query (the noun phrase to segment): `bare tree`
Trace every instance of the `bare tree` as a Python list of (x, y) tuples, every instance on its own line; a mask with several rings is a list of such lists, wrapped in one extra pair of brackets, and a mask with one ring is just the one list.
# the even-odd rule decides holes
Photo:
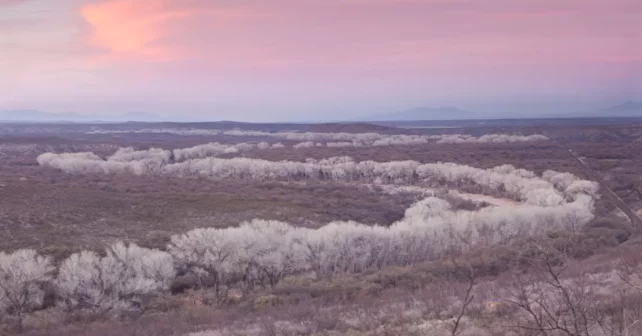
[[(467, 280), (467, 285), (463, 299), (461, 302), (461, 308), (452, 323), (451, 336), (458, 336), (461, 332), (460, 325), (463, 318), (467, 313), (469, 307), (473, 301), (475, 297), (474, 292), (473, 294), (476, 283), (476, 279), (473, 267), (470, 265), (468, 265)], [(453, 259), (453, 263), (457, 269), (459, 267), (457, 261)]]
[(611, 273), (591, 273), (577, 267), (573, 272), (569, 272), (569, 268), (574, 262), (558, 251), (540, 244), (534, 244), (540, 253), (538, 258), (529, 260), (533, 269), (524, 274), (516, 273), (513, 277), (513, 282), (502, 299), (516, 309), (516, 313), (512, 317), (513, 322), (511, 326), (522, 335), (567, 336), (629, 336), (635, 334), (642, 308), (642, 294), (634, 293)]
[(106, 251), (106, 255), (102, 257), (92, 251), (84, 251), (72, 255), (63, 262), (59, 269), (56, 285), (59, 295), (69, 309), (87, 309), (97, 312), (128, 310), (140, 305), (142, 296), (158, 293), (168, 288), (175, 275), (172, 257), (168, 253), (139, 247), (133, 244), (128, 245), (118, 243), (109, 247)]

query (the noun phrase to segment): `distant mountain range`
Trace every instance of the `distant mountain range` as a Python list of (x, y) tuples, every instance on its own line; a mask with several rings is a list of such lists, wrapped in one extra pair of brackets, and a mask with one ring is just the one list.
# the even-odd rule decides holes
[(556, 111), (548, 113), (540, 114), (534, 113), (526, 115), (510, 114), (505, 112), (492, 115), (486, 113), (482, 114), (461, 109), (454, 107), (443, 107), (435, 108), (421, 107), (390, 114), (375, 115), (361, 119), (359, 121), (392, 121), (433, 120), (437, 121), (442, 120), (463, 120), (508, 118), (560, 118), (615, 117), (642, 117), (642, 102), (637, 102), (629, 101), (624, 103), (601, 109), (589, 111), (561, 112)]
[(642, 117), (642, 103), (640, 102), (627, 101), (621, 104), (594, 110), (572, 111), (567, 111), (563, 112), (555, 111), (534, 116), (540, 118), (606, 118), (629, 117)]
[[(481, 113), (472, 112), (454, 107), (440, 107), (436, 108), (420, 107), (394, 113), (380, 114), (352, 120), (362, 122), (430, 120), (463, 120), (509, 118), (578, 118), (611, 117), (642, 117), (642, 102), (627, 101), (621, 104), (591, 111), (561, 112), (554, 111), (550, 113), (521, 115), (503, 113), (499, 114)], [(157, 115), (150, 113), (136, 112), (114, 115), (90, 115), (75, 113), (51, 113), (35, 110), (0, 110), (0, 122), (52, 122), (93, 123), (126, 122), (130, 121), (139, 122), (160, 122), (164, 121), (193, 122), (198, 122), (199, 120), (180, 118), (176, 117), (170, 118)]]

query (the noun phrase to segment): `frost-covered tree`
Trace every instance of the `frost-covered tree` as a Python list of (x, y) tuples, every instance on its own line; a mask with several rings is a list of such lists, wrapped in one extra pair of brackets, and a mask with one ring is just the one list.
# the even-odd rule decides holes
[(306, 257), (310, 267), (320, 276), (331, 276), (335, 274), (350, 273), (359, 273), (371, 269), (379, 268), (386, 264), (392, 250), (390, 230), (379, 226), (368, 226), (353, 222), (332, 222), (315, 231), (308, 231), (305, 239)]
[(213, 286), (217, 293), (224, 293), (231, 285), (242, 282), (249, 287), (258, 284), (275, 286), (283, 276), (299, 270), (303, 268), (301, 251), (302, 229), (296, 229), (286, 223), (275, 221), (255, 220), (250, 222), (242, 223), (239, 227), (220, 229), (212, 228), (196, 229), (181, 235), (176, 235), (172, 237), (169, 250), (174, 257), (180, 269), (196, 275), (200, 280), (201, 286)]
[(277, 221), (255, 220), (243, 223), (239, 228), (246, 240), (247, 249), (239, 262), (241, 267), (249, 271), (262, 285), (267, 283), (274, 288), (284, 276), (303, 270), (305, 266), (303, 256), (303, 241), (307, 230), (296, 228), (286, 223)]
[(182, 161), (190, 159), (203, 158), (213, 156), (218, 156), (225, 153), (235, 152), (239, 151), (235, 148), (237, 147), (222, 144), (215, 142), (217, 143), (212, 143), (204, 144), (188, 148), (180, 149), (175, 149), (173, 152), (175, 157), (177, 161)]
[(308, 142), (303, 142), (295, 144), (293, 147), (294, 148), (311, 148), (315, 146), (314, 142), (310, 141), (306, 141)]
[(143, 298), (166, 290), (175, 277), (175, 271), (172, 258), (168, 253), (157, 250), (142, 248), (134, 244), (117, 243), (106, 249), (105, 256), (101, 256), (94, 252), (88, 251), (73, 254), (63, 262), (59, 269), (59, 273), (55, 282), (58, 292), (64, 303), (69, 309), (80, 308), (103, 312), (131, 309), (141, 305)]
[(436, 136), (437, 143), (449, 143), (453, 144), (462, 143), (506, 143), (529, 142), (545, 141), (550, 139), (548, 137), (538, 134), (526, 136), (518, 135), (496, 134), (488, 134), (477, 137), (461, 134), (454, 134), (452, 135), (444, 135)]
[(24, 313), (42, 306), (44, 297), (44, 292), (42, 288), (42, 284), (47, 281), (51, 280), (51, 275), (55, 268), (53, 266), (50, 258), (38, 255), (36, 251), (29, 249), (21, 249), (9, 254), (0, 251), (0, 311), (17, 317), (20, 326)]
[(267, 149), (271, 148), (270, 144), (266, 142), (261, 142), (257, 144), (257, 148), (260, 149)]
[(400, 161), (382, 162), (368, 161), (356, 162), (348, 157), (334, 157), (321, 160), (308, 160), (304, 162), (286, 161), (272, 161), (239, 157), (227, 159), (212, 157), (187, 160), (170, 164), (159, 164), (145, 160), (125, 162), (105, 161), (89, 153), (67, 154), (48, 154), (40, 155), (38, 160), (41, 165), (53, 167), (72, 173), (95, 172), (107, 173), (130, 172), (137, 174), (167, 175), (183, 178), (238, 179), (273, 180), (306, 180), (313, 179), (322, 180), (372, 182), (383, 184), (400, 184), (407, 183), (429, 185), (444, 185), (458, 189), (464, 188), (476, 192), (508, 197), (531, 205), (554, 206), (573, 200), (578, 194), (587, 194), (596, 197), (598, 190), (598, 183), (582, 180), (571, 174), (548, 171), (540, 177), (529, 171), (508, 165), (504, 165), (488, 169), (483, 169), (452, 163), (428, 163), (424, 164), (414, 161)]
[(315, 143), (319, 145), (323, 141), (327, 141), (329, 147), (370, 146), (413, 145), (425, 144), (431, 142), (455, 144), (464, 143), (508, 143), (545, 141), (550, 139), (545, 136), (537, 134), (525, 136), (521, 135), (497, 134), (488, 134), (477, 137), (471, 135), (461, 134), (429, 135), (419, 135), (399, 134), (395, 135), (374, 133), (346, 133), (340, 132), (336, 133), (330, 132), (326, 133), (314, 132), (267, 132), (236, 129), (224, 131), (201, 129), (143, 129), (130, 131), (114, 130), (97, 130), (88, 133), (91, 134), (120, 133), (167, 133), (186, 136), (203, 135), (216, 135), (223, 134), (229, 136), (252, 137), (264, 137), (280, 138), (294, 141)]
[(107, 158), (108, 161), (123, 162), (139, 161), (144, 160), (155, 161), (161, 163), (167, 163), (170, 159), (171, 155), (170, 151), (157, 148), (151, 148), (147, 150), (143, 150), (137, 151), (131, 147), (121, 148), (112, 155)]
[(202, 228), (190, 231), (184, 234), (172, 236), (168, 249), (176, 262), (177, 267), (182, 271), (196, 275), (202, 288), (209, 285), (214, 287), (219, 296), (221, 292), (238, 274), (238, 270), (235, 266), (242, 248), (237, 238), (241, 238), (233, 228), (224, 229), (208, 228)]

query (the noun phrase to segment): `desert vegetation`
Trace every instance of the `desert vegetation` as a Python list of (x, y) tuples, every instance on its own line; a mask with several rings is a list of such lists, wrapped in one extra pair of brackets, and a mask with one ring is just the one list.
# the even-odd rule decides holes
[(588, 150), (591, 137), (578, 133), (570, 140), (554, 130), (514, 130), (513, 134), (547, 134), (546, 138), (502, 135), (494, 130), (458, 130), (450, 134), (382, 129), (359, 131), (299, 129), (212, 129), (195, 127), (183, 128), (197, 132), (181, 134), (136, 128), (100, 127), (40, 136), (20, 134), (4, 139), (0, 151), (5, 169), (1, 172), (3, 197), (0, 221), (5, 235), (0, 255), (0, 302), (2, 333), (34, 335), (420, 335), (584, 335), (636, 335), (642, 331), (638, 320), (642, 306), (638, 227), (629, 215), (637, 210), (636, 182), (622, 182), (636, 173), (633, 167), (619, 171), (607, 160), (636, 160), (615, 141), (611, 150)]
[(150, 133), (165, 133), (185, 136), (204, 135), (214, 136), (219, 135), (246, 137), (275, 138), (293, 141), (298, 141), (293, 148), (320, 147), (324, 146), (333, 147), (353, 147), (376, 146), (409, 145), (425, 144), (430, 142), (443, 143), (512, 143), (545, 141), (550, 139), (544, 135), (536, 134), (526, 136), (520, 135), (498, 134), (485, 134), (478, 137), (466, 134), (449, 134), (427, 135), (367, 133), (348, 133), (342, 132), (338, 133), (328, 132), (275, 132), (253, 131), (236, 129), (232, 130), (200, 129), (172, 129), (163, 128), (157, 129), (111, 130), (93, 130), (87, 134), (112, 134), (135, 133), (143, 134)]

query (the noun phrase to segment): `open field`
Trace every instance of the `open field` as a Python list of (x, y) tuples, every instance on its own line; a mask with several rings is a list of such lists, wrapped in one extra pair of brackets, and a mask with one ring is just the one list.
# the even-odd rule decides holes
[[(642, 120), (551, 120), (418, 124), (408, 129), (403, 123), (359, 124), (128, 123), (124, 124), (0, 124), (0, 250), (0, 283), (5, 290), (14, 278), (19, 304), (6, 291), (0, 297), (4, 332), (31, 335), (471, 335), (642, 335), (642, 323), (636, 322), (642, 309), (642, 272), (639, 264), (642, 205)], [(6, 271), (37, 257), (11, 255), (19, 249), (32, 249), (51, 260), (41, 260), (32, 277)], [(106, 280), (108, 272), (121, 268), (116, 280)]]

